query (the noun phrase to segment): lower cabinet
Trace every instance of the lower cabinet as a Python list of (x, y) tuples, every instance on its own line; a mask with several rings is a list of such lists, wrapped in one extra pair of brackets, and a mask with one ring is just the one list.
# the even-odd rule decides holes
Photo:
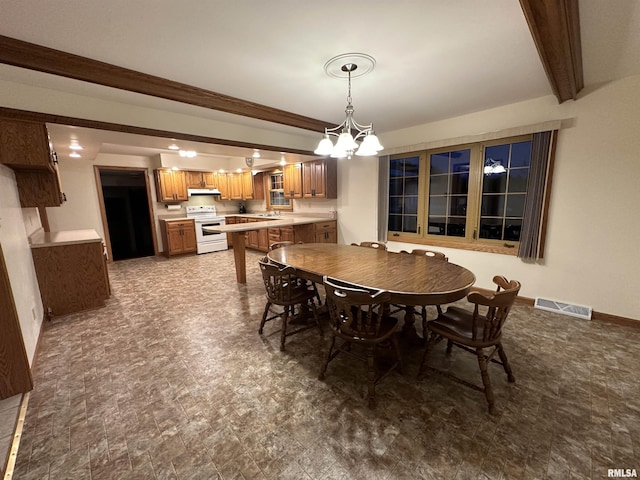
[(337, 221), (327, 221), (329, 222), (318, 223), (314, 224), (314, 239), (315, 243), (337, 243)]
[(164, 252), (166, 256), (196, 252), (197, 248), (195, 225), (194, 220), (166, 220), (161, 222), (161, 228), (163, 236), (164, 248)]
[(106, 300), (110, 294), (109, 282), (103, 243), (99, 241), (46, 246), (32, 247), (32, 254), (38, 282), (45, 312), (49, 316), (56, 316), (63, 315), (104, 306)]

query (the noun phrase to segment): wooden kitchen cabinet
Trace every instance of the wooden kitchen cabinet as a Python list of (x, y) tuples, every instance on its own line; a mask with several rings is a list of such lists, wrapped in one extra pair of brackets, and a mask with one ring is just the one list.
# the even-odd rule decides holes
[(322, 198), (333, 199), (337, 198), (337, 160), (332, 158), (317, 160), (302, 163), (302, 186), (303, 198)]
[(179, 254), (196, 252), (197, 246), (195, 227), (195, 222), (192, 220), (167, 220), (161, 221), (161, 228), (163, 236), (164, 246), (164, 252), (166, 256), (170, 256)]
[(334, 220), (328, 220), (328, 221), (299, 225), (294, 226), (294, 242), (313, 243), (337, 243), (337, 222)]
[(229, 189), (228, 176), (227, 174), (214, 172), (214, 188), (217, 188), (221, 193), (220, 197), (216, 197), (216, 200), (230, 200), (230, 193)]
[(227, 176), (229, 195), (229, 200), (243, 200), (243, 179), (241, 174), (228, 174)]
[(0, 162), (14, 169), (21, 207), (49, 207), (60, 206), (66, 198), (62, 192), (57, 159), (55, 152), (51, 152), (47, 129), (44, 123), (2, 119), (0, 123)]
[(32, 240), (31, 250), (45, 313), (49, 316), (59, 316), (104, 306), (110, 292), (107, 268), (102, 241), (94, 231), (82, 230), (78, 231), (42, 233), (38, 236), (41, 240)]
[(154, 171), (155, 175), (157, 196), (158, 197), (157, 202), (174, 202), (187, 201), (188, 199), (187, 184), (187, 176), (185, 171), (168, 169), (157, 169)]
[(244, 172), (240, 174), (241, 178), (242, 190), (242, 199), (247, 200), (254, 199), (254, 191), (253, 176), (251, 172)]
[(283, 179), (284, 197), (290, 199), (297, 199), (302, 198), (303, 194), (302, 189), (302, 164), (298, 163), (296, 164), (288, 164), (283, 167)]
[(268, 246), (276, 242), (288, 241), (295, 242), (294, 231), (294, 226), (286, 226), (284, 227), (273, 228), (268, 228)]
[[(228, 225), (236, 224), (237, 222), (237, 218), (235, 217), (225, 217), (225, 224)], [(227, 242), (229, 247), (232, 247), (233, 245), (232, 239), (232, 235), (229, 233), (226, 234), (227, 238)]]
[(187, 170), (186, 175), (187, 188), (196, 189), (204, 188), (209, 189), (217, 188), (217, 174), (214, 172), (188, 171)]

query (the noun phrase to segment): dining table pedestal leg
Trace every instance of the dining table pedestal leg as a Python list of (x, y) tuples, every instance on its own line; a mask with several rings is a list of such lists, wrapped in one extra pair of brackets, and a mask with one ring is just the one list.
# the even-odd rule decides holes
[(415, 326), (415, 308), (412, 306), (405, 306), (405, 310), (404, 323), (402, 330), (402, 335), (410, 344), (419, 346), (423, 345), (423, 339), (417, 333)]

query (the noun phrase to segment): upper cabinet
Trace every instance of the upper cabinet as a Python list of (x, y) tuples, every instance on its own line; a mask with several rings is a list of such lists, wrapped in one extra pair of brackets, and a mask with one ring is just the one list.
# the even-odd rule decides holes
[(217, 185), (217, 175), (215, 172), (187, 171), (186, 176), (187, 188), (192, 189), (199, 189), (203, 188), (208, 189), (218, 188)]
[(263, 181), (263, 175), (261, 172), (253, 176), (251, 172), (244, 172), (242, 173), (231, 173), (227, 175), (228, 187), (229, 194), (228, 199), (233, 200), (263, 200), (265, 197)]
[(337, 199), (337, 161), (333, 158), (324, 159), (302, 163), (302, 186), (303, 198), (316, 198)]
[(168, 169), (155, 169), (155, 176), (158, 202), (172, 202), (187, 201), (188, 199), (187, 184), (187, 176), (185, 171)]
[(44, 123), (4, 119), (0, 119), (0, 162), (13, 169), (15, 173), (19, 196), (22, 207), (45, 207), (60, 206), (66, 198), (62, 192), (61, 188), (56, 155), (50, 150), (48, 132)]
[(283, 181), (284, 197), (290, 199), (297, 199), (302, 198), (302, 164), (288, 164), (283, 167)]

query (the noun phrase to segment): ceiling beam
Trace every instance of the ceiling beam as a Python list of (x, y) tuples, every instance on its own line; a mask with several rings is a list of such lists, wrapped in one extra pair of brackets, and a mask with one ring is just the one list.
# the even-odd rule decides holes
[(284, 151), (288, 153), (313, 156), (313, 152), (285, 147), (251, 143), (240, 141), (217, 138), (164, 130), (98, 121), (52, 114), (0, 107), (0, 118), (43, 123), (50, 123), (124, 133), (189, 141), (212, 144), (280, 152)]
[(312, 131), (324, 132), (324, 128), (330, 123), (229, 96), (181, 83), (61, 51), (0, 35), (0, 63), (70, 78), (192, 105)]
[(546, 73), (554, 94), (560, 103), (572, 99), (576, 99), (577, 95), (584, 86), (581, 45), (578, 0), (519, 0)]

